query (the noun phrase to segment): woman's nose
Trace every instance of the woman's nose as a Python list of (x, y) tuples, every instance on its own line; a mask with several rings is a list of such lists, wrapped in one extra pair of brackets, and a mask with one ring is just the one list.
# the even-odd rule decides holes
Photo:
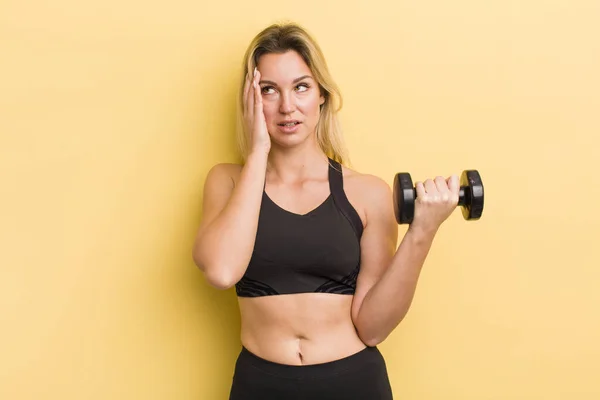
[(280, 108), (280, 112), (285, 114), (289, 114), (295, 110), (295, 100), (292, 94), (284, 93), (281, 95)]

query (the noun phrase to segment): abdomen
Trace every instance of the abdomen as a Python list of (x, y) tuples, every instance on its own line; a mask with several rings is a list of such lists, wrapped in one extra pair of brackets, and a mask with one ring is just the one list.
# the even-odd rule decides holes
[(358, 336), (351, 318), (351, 308), (353, 296), (322, 293), (306, 293), (301, 294), (270, 296), (251, 298), (239, 298), (241, 317), (241, 334), (242, 344), (250, 351), (260, 357), (277, 363), (293, 365), (307, 365), (331, 361), (351, 355), (363, 349), (365, 346)]

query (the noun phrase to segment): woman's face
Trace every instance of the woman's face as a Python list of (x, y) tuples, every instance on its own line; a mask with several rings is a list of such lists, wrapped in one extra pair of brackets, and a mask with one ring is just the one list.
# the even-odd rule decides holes
[(261, 57), (257, 66), (261, 75), (259, 84), (261, 89), (264, 113), (268, 130), (274, 142), (284, 146), (288, 146), (300, 143), (313, 136), (320, 114), (320, 106), (326, 101), (320, 92), (319, 87), (310, 70), (299, 54), (294, 51), (289, 51), (282, 54), (266, 54)]

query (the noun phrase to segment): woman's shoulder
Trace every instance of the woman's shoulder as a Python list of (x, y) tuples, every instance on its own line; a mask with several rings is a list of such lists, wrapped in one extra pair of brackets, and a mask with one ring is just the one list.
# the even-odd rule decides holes
[(375, 213), (379, 210), (383, 209), (387, 210), (392, 208), (393, 202), (393, 197), (390, 185), (382, 178), (373, 174), (361, 172), (343, 165), (344, 190), (349, 200), (354, 206), (364, 222), (366, 222), (367, 216)]
[(345, 166), (342, 167), (344, 182), (344, 190), (363, 194), (363, 197), (378, 197), (391, 195), (391, 187), (385, 180), (378, 176), (373, 174), (361, 172), (355, 169)]
[(207, 176), (207, 180), (209, 179), (213, 180), (230, 179), (236, 182), (240, 175), (242, 168), (242, 164), (222, 162), (213, 165), (208, 172)]

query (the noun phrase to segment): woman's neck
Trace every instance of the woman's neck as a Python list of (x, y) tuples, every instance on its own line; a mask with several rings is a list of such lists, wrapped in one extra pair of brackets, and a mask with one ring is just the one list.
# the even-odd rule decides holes
[(327, 157), (318, 146), (301, 149), (291, 149), (281, 150), (272, 148), (269, 157), (267, 170), (267, 174), (270, 178), (283, 183), (296, 183), (304, 181), (308, 179), (321, 177), (325, 171), (323, 167), (327, 164)]

